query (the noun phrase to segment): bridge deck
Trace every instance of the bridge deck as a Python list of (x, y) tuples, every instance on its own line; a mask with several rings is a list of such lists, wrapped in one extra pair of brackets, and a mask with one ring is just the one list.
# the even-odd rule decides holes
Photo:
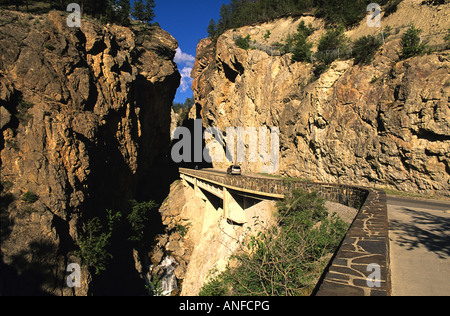
[(242, 192), (250, 194), (282, 199), (285, 197), (284, 190), (280, 183), (273, 183), (271, 187), (266, 184), (272, 179), (265, 178), (258, 178), (246, 176), (234, 176), (206, 171), (198, 170), (180, 169), (180, 173), (189, 176), (217, 185), (224, 187), (231, 190)]

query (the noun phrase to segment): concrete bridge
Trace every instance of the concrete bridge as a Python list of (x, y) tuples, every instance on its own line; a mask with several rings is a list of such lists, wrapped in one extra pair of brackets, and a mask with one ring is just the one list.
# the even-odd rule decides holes
[[(320, 296), (360, 296), (391, 295), (390, 259), (388, 221), (386, 195), (383, 191), (367, 188), (336, 184), (319, 183), (259, 176), (231, 176), (219, 171), (209, 170), (196, 170), (180, 168), (180, 177), (185, 181), (192, 184), (198, 194), (203, 194), (203, 190), (221, 199), (223, 203), (224, 217), (234, 223), (241, 224), (245, 223), (245, 210), (258, 200), (281, 199), (291, 190), (300, 189), (309, 192), (315, 191), (320, 196), (326, 200), (359, 209), (358, 214), (346, 235), (340, 247), (328, 267), (324, 277), (321, 281), (316, 294)], [(371, 276), (376, 276), (372, 283), (368, 281)]]
[(270, 190), (265, 190), (265, 187), (255, 188), (244, 184), (247, 179), (244, 177), (229, 176), (225, 173), (210, 171), (195, 171), (187, 169), (180, 169), (180, 175), (183, 180), (193, 185), (195, 193), (206, 198), (201, 190), (203, 190), (223, 200), (223, 217), (236, 224), (244, 224), (246, 221), (245, 210), (254, 205), (256, 201), (278, 199), (283, 199), (284, 195), (280, 187), (276, 186)]

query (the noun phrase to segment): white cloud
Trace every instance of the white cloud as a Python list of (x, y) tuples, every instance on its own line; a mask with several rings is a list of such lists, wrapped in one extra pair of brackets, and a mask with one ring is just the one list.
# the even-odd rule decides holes
[(176, 50), (176, 54), (174, 60), (177, 64), (183, 64), (188, 67), (193, 67), (195, 61), (195, 57), (189, 54), (182, 52), (182, 50), (178, 47)]
[(180, 72), (181, 76), (180, 91), (183, 93), (187, 91), (191, 87), (193, 80), (190, 76), (192, 69), (192, 67), (185, 66)]
[(189, 54), (185, 53), (179, 48), (177, 48), (175, 57), (173, 62), (177, 63), (179, 69), (181, 69), (180, 73), (181, 75), (181, 80), (179, 90), (179, 92), (184, 93), (188, 91), (191, 87), (193, 80), (190, 76), (193, 67), (195, 62), (195, 57)]

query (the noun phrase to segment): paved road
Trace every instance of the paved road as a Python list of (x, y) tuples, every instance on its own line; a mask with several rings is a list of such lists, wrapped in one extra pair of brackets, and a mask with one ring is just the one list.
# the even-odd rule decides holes
[(450, 202), (408, 199), (388, 196), (389, 231), (391, 254), (392, 296), (450, 296)]

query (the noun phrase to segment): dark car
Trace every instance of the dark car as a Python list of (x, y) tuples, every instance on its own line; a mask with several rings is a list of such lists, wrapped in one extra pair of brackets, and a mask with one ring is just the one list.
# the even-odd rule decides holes
[(237, 165), (234, 165), (230, 166), (227, 170), (227, 174), (232, 175), (240, 175), (242, 174), (241, 167)]

